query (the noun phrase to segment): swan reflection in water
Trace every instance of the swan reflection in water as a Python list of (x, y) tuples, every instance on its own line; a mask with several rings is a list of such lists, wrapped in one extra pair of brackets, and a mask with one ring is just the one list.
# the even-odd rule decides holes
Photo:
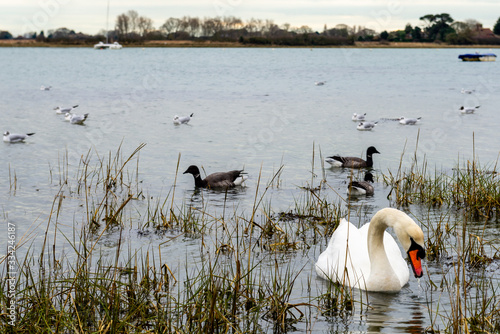
[[(409, 333), (416, 334), (425, 332), (425, 309), (425, 301), (421, 301), (408, 289), (404, 289), (398, 294), (391, 294), (372, 292), (368, 293), (368, 300), (369, 306), (366, 315), (366, 329), (368, 333), (375, 333), (384, 332), (388, 327), (399, 333)], [(401, 305), (406, 305), (405, 309), (401, 309)]]

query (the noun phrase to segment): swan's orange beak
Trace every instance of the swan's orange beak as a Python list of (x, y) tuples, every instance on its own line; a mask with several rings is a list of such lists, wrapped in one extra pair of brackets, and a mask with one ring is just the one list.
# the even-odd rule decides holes
[(422, 277), (423, 273), (421, 261), (421, 259), (418, 255), (419, 251), (418, 249), (414, 249), (407, 252), (410, 258), (410, 261), (415, 277)]

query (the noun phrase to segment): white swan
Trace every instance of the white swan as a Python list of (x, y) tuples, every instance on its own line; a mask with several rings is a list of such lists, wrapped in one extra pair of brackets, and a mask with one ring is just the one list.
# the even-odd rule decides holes
[(181, 116), (175, 115), (173, 119), (173, 122), (175, 125), (186, 124), (190, 121), (194, 114), (195, 113), (192, 113), (188, 116)]
[(408, 215), (399, 210), (391, 208), (384, 208), (377, 212), (373, 217), (370, 223), (366, 224), (359, 229), (343, 218), (333, 235), (326, 250), (320, 255), (316, 264), (316, 271), (319, 276), (348, 286), (370, 291), (397, 292), (409, 281), (409, 272), (407, 264), (403, 258), (399, 248), (393, 237), (385, 231), (387, 227), (393, 227), (399, 241), (407, 252), (415, 277), (422, 277), (422, 270), (421, 261), (425, 256), (423, 231)]

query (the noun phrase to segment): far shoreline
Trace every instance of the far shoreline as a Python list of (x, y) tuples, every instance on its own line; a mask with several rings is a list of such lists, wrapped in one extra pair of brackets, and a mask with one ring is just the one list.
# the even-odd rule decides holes
[[(180, 40), (155, 40), (153, 41), (145, 41), (144, 43), (124, 44), (124, 48), (203, 48), (207, 47), (210, 48), (312, 48), (365, 48), (369, 49), (382, 48), (403, 48), (422, 49), (426, 48), (441, 49), (493, 49), (500, 48), (500, 45), (484, 45), (480, 44), (466, 45), (452, 45), (444, 43), (428, 42), (390, 42), (386, 41), (368, 42), (355, 42), (354, 45), (299, 45), (295, 46), (275, 45), (271, 44), (265, 45), (248, 44), (237, 42), (198, 41)], [(93, 44), (45, 43), (34, 40), (27, 40), (8, 39), (4, 40), (0, 40), (0, 47), (35, 47), (58, 48), (92, 48)]]

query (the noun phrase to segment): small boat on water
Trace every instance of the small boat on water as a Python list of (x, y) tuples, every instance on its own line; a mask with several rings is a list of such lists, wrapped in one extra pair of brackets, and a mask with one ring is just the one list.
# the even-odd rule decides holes
[(458, 58), (464, 61), (495, 61), (496, 59), (496, 55), (492, 53), (488, 53), (482, 54), (478, 53), (475, 53), (471, 54), (462, 54), (458, 56)]
[(97, 44), (94, 45), (94, 49), (122, 49), (122, 45), (117, 42), (111, 43), (103, 43), (102, 41)]

